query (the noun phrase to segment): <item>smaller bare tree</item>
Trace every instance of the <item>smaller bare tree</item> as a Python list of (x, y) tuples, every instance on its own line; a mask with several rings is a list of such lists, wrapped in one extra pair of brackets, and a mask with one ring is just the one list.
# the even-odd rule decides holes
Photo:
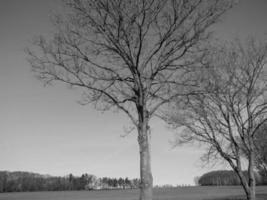
[[(229, 163), (240, 179), (248, 200), (255, 200), (255, 173), (256, 148), (255, 143), (258, 130), (267, 119), (267, 90), (266, 81), (267, 43), (263, 44), (257, 43), (254, 39), (250, 38), (244, 43), (237, 41), (229, 45), (210, 47), (208, 56), (203, 64), (206, 67), (196, 74), (204, 93), (202, 93), (180, 101), (175, 105), (177, 109), (172, 109), (165, 119), (176, 128), (184, 127), (182, 133), (178, 138), (178, 143), (185, 143), (197, 141), (206, 144), (208, 147), (207, 153), (203, 156), (206, 160), (222, 158)], [(244, 176), (241, 162), (243, 158), (247, 158), (246, 170), (248, 171), (248, 178)]]

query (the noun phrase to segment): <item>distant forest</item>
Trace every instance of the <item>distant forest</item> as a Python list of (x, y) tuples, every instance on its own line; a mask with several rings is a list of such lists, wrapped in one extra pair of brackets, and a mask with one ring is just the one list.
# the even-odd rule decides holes
[(80, 176), (75, 176), (71, 174), (63, 177), (37, 174), (38, 173), (22, 172), (18, 171), (16, 172), (0, 171), (0, 193), (7, 192), (15, 192), (38, 191), (55, 191), (78, 190), (87, 190), (110, 189), (132, 189), (139, 188), (139, 179), (117, 178), (107, 178), (109, 177), (98, 178), (94, 175), (84, 174)]
[[(80, 176), (75, 176), (71, 174), (62, 177), (58, 176), (43, 175), (36, 173), (16, 171), (18, 172), (0, 171), (0, 193), (7, 192), (19, 192), (42, 191), (56, 191), (79, 190), (98, 190), (121, 189), (135, 189), (139, 188), (140, 179), (134, 178), (136, 179), (122, 178), (108, 178), (110, 177), (97, 178), (96, 176), (88, 174), (83, 174)], [(220, 170), (218, 171), (212, 171), (204, 174), (200, 177), (196, 177), (195, 180), (196, 185), (205, 186), (213, 186), (236, 185), (240, 185), (240, 181), (237, 176), (233, 171), (227, 170)], [(267, 174), (263, 175), (256, 173), (256, 181), (257, 185), (267, 185)]]
[[(204, 174), (200, 177), (195, 180), (198, 185), (203, 186), (216, 186), (235, 185), (240, 185), (240, 181), (237, 175), (234, 171), (228, 170), (220, 170), (216, 171), (212, 171)], [(258, 185), (267, 185), (267, 176), (263, 176), (263, 175), (259, 173), (255, 173), (256, 183)], [(247, 172), (244, 171), (245, 176), (247, 177)]]

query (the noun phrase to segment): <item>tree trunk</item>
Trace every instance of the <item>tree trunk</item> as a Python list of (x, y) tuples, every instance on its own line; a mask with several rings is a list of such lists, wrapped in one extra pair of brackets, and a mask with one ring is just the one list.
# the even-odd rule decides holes
[(248, 175), (249, 183), (249, 187), (250, 193), (249, 191), (249, 196), (248, 200), (253, 200), (257, 199), (254, 197), (256, 196), (255, 189), (256, 184), (255, 179), (254, 169), (255, 163), (255, 158), (254, 158), (255, 156), (253, 150), (249, 153), (249, 160)]
[(140, 153), (140, 177), (141, 181), (140, 186), (140, 200), (152, 200), (153, 193), (152, 188), (153, 190), (153, 180), (152, 176), (151, 167), (150, 145), (150, 138), (151, 138), (147, 120), (145, 120), (139, 124), (138, 131), (138, 138)]
[(240, 182), (245, 192), (247, 200), (255, 200), (255, 182), (254, 167), (255, 162), (253, 157), (254, 155), (253, 151), (252, 150), (249, 154), (248, 162), (248, 180), (242, 170), (241, 166), (240, 157), (238, 151), (236, 151), (238, 156), (236, 157), (238, 157), (236, 167), (231, 161), (228, 161), (229, 163), (237, 174), (240, 180)]
[(243, 188), (245, 192), (247, 200), (251, 200), (249, 199), (250, 197), (250, 192), (251, 192), (246, 178), (240, 167), (240, 166), (236, 167), (233, 167), (233, 168), (237, 174), (240, 180), (241, 185)]

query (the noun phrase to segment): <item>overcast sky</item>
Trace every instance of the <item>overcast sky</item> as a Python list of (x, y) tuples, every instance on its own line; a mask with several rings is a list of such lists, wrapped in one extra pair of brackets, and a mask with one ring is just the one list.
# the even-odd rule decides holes
[[(0, 0), (0, 159), (0, 170), (16, 171), (15, 170), (36, 172), (45, 174), (58, 175), (90, 173), (100, 177), (104, 176), (115, 177), (139, 177), (139, 154), (136, 131), (125, 137), (124, 128), (129, 127), (130, 123), (124, 115), (110, 112), (104, 113), (99, 112), (88, 106), (82, 106), (77, 103), (80, 98), (78, 91), (71, 90), (61, 85), (55, 85), (51, 87), (43, 87), (42, 83), (35, 79), (26, 58), (24, 48), (30, 45), (30, 40), (36, 35), (42, 34), (46, 35), (51, 33), (53, 29), (49, 20), (51, 14), (60, 10), (60, 1), (56, 0)], [(152, 168), (154, 179), (154, 184), (193, 184), (193, 178), (211, 170), (211, 168), (201, 168), (200, 156), (203, 151), (200, 147), (187, 146), (172, 148), (170, 142), (174, 138), (174, 134), (160, 121), (152, 121)], [(240, 4), (229, 12), (216, 27), (215, 37), (229, 39), (238, 36), (244, 37), (248, 35), (253, 35), (260, 38), (267, 30), (267, 0), (240, 0)], [(227, 166), (216, 166), (221, 169)]]

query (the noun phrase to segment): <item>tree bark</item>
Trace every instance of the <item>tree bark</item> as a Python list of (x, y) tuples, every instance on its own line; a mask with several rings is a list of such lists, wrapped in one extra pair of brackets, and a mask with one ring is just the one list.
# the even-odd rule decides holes
[(152, 200), (153, 194), (153, 190), (152, 192), (153, 186), (153, 179), (151, 169), (151, 146), (150, 141), (151, 137), (149, 128), (147, 120), (142, 121), (144, 122), (140, 122), (138, 129), (138, 140), (140, 152), (140, 177), (141, 181), (140, 186), (140, 195), (139, 199), (142, 200)]
[(246, 196), (247, 200), (254, 200), (256, 199), (255, 186), (256, 186), (254, 170), (255, 163), (254, 156), (254, 152), (250, 152), (249, 157), (249, 161), (248, 159), (249, 164), (248, 171), (248, 180), (245, 176), (241, 169), (241, 168), (235, 170), (240, 178), (241, 184), (246, 194)]
[(251, 200), (250, 198), (251, 194), (250, 194), (251, 192), (246, 178), (244, 174), (241, 169), (237, 169), (235, 170), (239, 177), (241, 184), (241, 185), (243, 188), (245, 192), (247, 200)]
[(248, 170), (249, 186), (249, 192), (250, 190), (248, 200), (255, 200), (256, 198), (255, 186), (256, 186), (254, 170), (255, 166), (255, 157), (253, 149), (249, 154), (249, 165)]

